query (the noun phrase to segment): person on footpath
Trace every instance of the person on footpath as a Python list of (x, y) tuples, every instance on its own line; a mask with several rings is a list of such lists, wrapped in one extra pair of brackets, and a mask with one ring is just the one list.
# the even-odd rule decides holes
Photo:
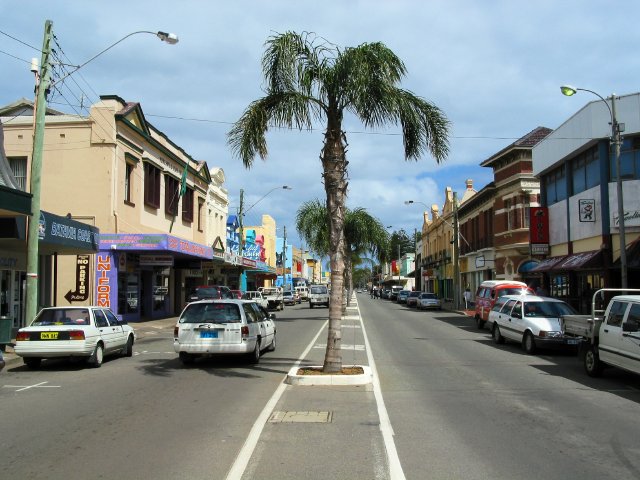
[(469, 288), (470, 287), (467, 287), (463, 295), (464, 300), (465, 304), (465, 309), (468, 310), (471, 304), (472, 300), (472, 294)]

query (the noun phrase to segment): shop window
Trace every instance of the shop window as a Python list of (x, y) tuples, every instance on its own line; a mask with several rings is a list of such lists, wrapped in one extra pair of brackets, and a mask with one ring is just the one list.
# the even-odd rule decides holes
[(204, 211), (204, 201), (201, 197), (200, 199), (199, 197), (198, 202), (197, 224), (198, 232), (202, 232), (204, 228), (204, 217), (203, 219)]
[(144, 197), (145, 205), (158, 209), (160, 206), (160, 169), (149, 163), (144, 163), (144, 178), (145, 182), (144, 191), (145, 199)]
[(544, 183), (546, 191), (546, 195), (547, 205), (551, 205), (559, 202), (567, 198), (567, 191), (565, 165), (562, 165), (544, 177)]
[(182, 220), (188, 222), (192, 222), (194, 217), (194, 192), (191, 188), (187, 188), (182, 198)]
[(27, 157), (8, 157), (9, 164), (13, 175), (16, 180), (18, 189), (22, 191), (26, 191), (27, 165)]
[(569, 296), (569, 275), (556, 275), (551, 278), (551, 296), (558, 298), (565, 298)]
[(165, 213), (168, 215), (173, 216), (177, 215), (178, 210), (179, 190), (179, 182), (176, 178), (169, 176), (165, 176)]
[[(139, 296), (139, 279), (138, 274), (120, 273), (118, 276), (118, 313), (123, 314), (128, 314), (137, 313), (139, 310), (140, 301)], [(132, 259), (127, 259), (128, 263)]]
[(599, 159), (597, 147), (594, 147), (589, 150), (581, 154), (571, 161), (571, 167), (572, 194), (577, 194), (600, 184)]
[(132, 200), (133, 179), (134, 177), (133, 173), (134, 171), (135, 165), (126, 162), (125, 167), (125, 177), (124, 182), (125, 180), (124, 191), (124, 203), (134, 206), (135, 205)]
[[(640, 178), (640, 137), (633, 137), (631, 138), (625, 138), (622, 142), (620, 153), (620, 159), (622, 179), (636, 179)], [(610, 154), (610, 163), (611, 181), (617, 181), (617, 167), (614, 154)]]

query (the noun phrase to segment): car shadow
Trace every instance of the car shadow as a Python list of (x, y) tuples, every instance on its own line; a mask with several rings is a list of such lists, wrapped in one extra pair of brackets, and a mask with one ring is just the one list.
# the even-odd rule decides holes
[[(178, 372), (190, 370), (200, 370), (217, 377), (226, 378), (261, 378), (260, 373), (274, 373), (284, 375), (288, 374), (290, 368), (298, 359), (274, 356), (268, 352), (264, 352), (258, 364), (252, 364), (243, 359), (236, 356), (215, 356), (197, 359), (193, 364), (185, 365), (176, 357), (169, 359), (150, 359), (142, 361), (142, 366), (138, 367), (144, 374), (153, 376), (168, 377), (172, 376)], [(300, 366), (312, 365), (313, 363), (304, 360)]]
[[(36, 368), (31, 368), (23, 363), (12, 365), (5, 369), (8, 372), (23, 372), (58, 371), (79, 371), (87, 369), (93, 369), (94, 367), (86, 362), (87, 360), (77, 357), (72, 358), (43, 359), (40, 365)], [(102, 364), (103, 367), (114, 361), (119, 360), (120, 355), (110, 355), (105, 357)]]

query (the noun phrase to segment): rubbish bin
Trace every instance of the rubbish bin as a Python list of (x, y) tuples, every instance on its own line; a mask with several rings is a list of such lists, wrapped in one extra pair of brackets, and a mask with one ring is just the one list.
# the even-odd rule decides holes
[(11, 343), (12, 326), (13, 322), (12, 318), (5, 316), (0, 316), (0, 345), (5, 345)]

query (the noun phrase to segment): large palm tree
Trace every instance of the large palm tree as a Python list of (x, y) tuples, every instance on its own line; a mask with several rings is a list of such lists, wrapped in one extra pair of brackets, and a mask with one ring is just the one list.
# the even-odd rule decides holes
[(340, 321), (342, 313), (344, 257), (344, 213), (347, 188), (346, 134), (342, 129), (343, 116), (348, 112), (359, 118), (366, 127), (372, 128), (390, 123), (401, 125), (405, 159), (416, 160), (427, 151), (439, 162), (445, 159), (448, 152), (448, 133), (449, 123), (442, 111), (433, 104), (398, 86), (406, 71), (403, 62), (382, 43), (367, 43), (351, 48), (341, 49), (310, 33), (287, 32), (270, 37), (265, 44), (262, 66), (265, 82), (265, 96), (252, 102), (229, 132), (228, 142), (233, 152), (250, 169), (257, 154), (263, 159), (267, 157), (266, 133), (270, 127), (312, 129), (314, 121), (325, 121), (324, 144), (320, 157), (328, 212), (331, 276), (331, 291), (329, 315), (329, 329), (324, 369), (328, 373), (341, 371), (340, 342)]
[[(344, 229), (343, 256), (345, 264), (344, 273), (344, 281), (348, 288), (347, 306), (353, 291), (353, 274), (354, 266), (360, 263), (365, 254), (370, 253), (376, 257), (388, 249), (389, 237), (388, 233), (381, 222), (372, 216), (363, 208), (349, 209), (345, 207), (344, 222)], [(322, 202), (316, 200), (306, 202), (301, 206), (296, 215), (296, 227), (301, 237), (309, 246), (312, 250), (322, 256), (330, 254), (330, 237), (328, 215), (328, 210)]]

